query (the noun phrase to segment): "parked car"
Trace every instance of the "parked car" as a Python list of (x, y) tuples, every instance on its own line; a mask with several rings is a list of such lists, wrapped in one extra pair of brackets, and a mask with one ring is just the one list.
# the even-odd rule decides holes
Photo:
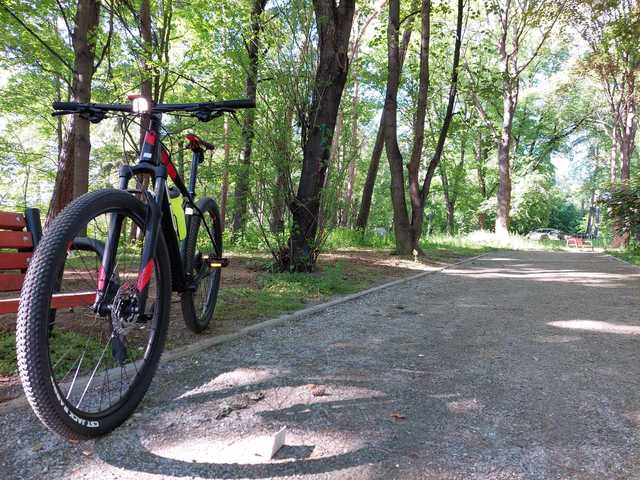
[(537, 241), (544, 240), (565, 240), (566, 234), (560, 230), (549, 228), (542, 228), (531, 231), (527, 236), (528, 239)]

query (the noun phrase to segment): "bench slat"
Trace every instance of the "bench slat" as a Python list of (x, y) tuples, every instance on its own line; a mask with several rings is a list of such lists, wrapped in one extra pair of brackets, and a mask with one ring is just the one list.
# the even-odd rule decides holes
[(24, 274), (0, 274), (0, 292), (15, 291), (19, 291), (22, 286), (24, 278)]
[(25, 249), (32, 248), (33, 245), (32, 240), (32, 236), (30, 232), (4, 231), (0, 231), (0, 248), (16, 248)]
[(0, 229), (11, 230), (23, 230), (26, 225), (25, 217), (21, 214), (9, 212), (0, 212)]
[(32, 252), (0, 252), (0, 270), (19, 270), (26, 269), (29, 261), (32, 255)]
[[(51, 309), (70, 308), (80, 306), (89, 306), (94, 303), (96, 294), (94, 290), (90, 292), (68, 293), (54, 294), (51, 301)], [(15, 313), (17, 312), (19, 304), (19, 298), (12, 298), (10, 299), (0, 299), (0, 314)]]

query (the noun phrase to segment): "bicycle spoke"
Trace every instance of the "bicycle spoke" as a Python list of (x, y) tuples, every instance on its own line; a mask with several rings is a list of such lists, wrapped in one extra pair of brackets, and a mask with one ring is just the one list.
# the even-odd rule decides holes
[(77, 405), (76, 404), (76, 408), (79, 408), (84, 398), (95, 375), (95, 374), (101, 363), (107, 348), (108, 348), (111, 343), (111, 338), (109, 341), (102, 351), (102, 352), (98, 361), (88, 381)]

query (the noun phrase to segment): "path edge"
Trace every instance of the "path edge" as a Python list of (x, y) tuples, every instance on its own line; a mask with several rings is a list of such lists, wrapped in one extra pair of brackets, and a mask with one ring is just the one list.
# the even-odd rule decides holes
[[(228, 342), (267, 328), (273, 327), (321, 312), (331, 307), (352, 301), (376, 292), (382, 290), (416, 280), (431, 275), (435, 275), (453, 267), (473, 261), (485, 256), (493, 252), (486, 252), (479, 255), (469, 257), (433, 270), (426, 271), (379, 285), (351, 294), (339, 297), (332, 300), (305, 308), (251, 325), (243, 328), (234, 333), (209, 337), (196, 342), (190, 345), (162, 353), (159, 366), (200, 352), (213, 346)], [(25, 395), (21, 394), (20, 396), (0, 404), (0, 414), (28, 404)]]

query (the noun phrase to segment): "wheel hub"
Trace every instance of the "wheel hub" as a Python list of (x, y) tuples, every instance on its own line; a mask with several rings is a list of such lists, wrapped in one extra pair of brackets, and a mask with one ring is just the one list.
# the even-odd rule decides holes
[(136, 326), (139, 315), (138, 300), (138, 294), (137, 290), (133, 284), (125, 283), (118, 290), (114, 298), (111, 310), (111, 316), (113, 328), (117, 334), (122, 336), (126, 335)]

